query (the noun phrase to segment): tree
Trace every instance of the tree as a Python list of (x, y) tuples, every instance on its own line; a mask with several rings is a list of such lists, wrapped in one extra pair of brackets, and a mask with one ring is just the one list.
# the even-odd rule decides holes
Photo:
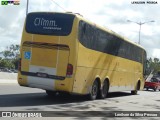
[(153, 73), (158, 73), (156, 72), (160, 71), (160, 62), (158, 58), (153, 58), (155, 59), (149, 58), (148, 61), (148, 67), (150, 71), (153, 71)]
[(18, 63), (20, 51), (19, 52), (20, 46), (18, 45), (12, 45), (14, 44), (11, 45), (8, 47), (5, 48), (7, 49), (1, 52), (3, 54), (4, 58), (1, 58), (0, 61), (0, 67), (4, 67), (10, 69), (18, 69)]
[(154, 63), (157, 63), (155, 64), (159, 63), (159, 59), (158, 58), (154, 58)]
[(13, 63), (11, 62), (13, 61), (2, 59), (0, 62), (0, 66), (3, 68), (14, 69), (15, 67)]
[(6, 50), (2, 51), (3, 55), (5, 58), (6, 59), (14, 59), (18, 57), (20, 53), (19, 48), (20, 50), (20, 46), (18, 45), (12, 45), (14, 44), (10, 45), (9, 47), (6, 47)]

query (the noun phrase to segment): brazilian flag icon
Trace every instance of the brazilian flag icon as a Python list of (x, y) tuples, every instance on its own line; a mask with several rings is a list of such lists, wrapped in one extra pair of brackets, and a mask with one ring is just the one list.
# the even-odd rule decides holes
[(18, 0), (16, 0), (16, 2), (15, 0), (13, 4), (16, 5), (20, 5), (20, 1)]

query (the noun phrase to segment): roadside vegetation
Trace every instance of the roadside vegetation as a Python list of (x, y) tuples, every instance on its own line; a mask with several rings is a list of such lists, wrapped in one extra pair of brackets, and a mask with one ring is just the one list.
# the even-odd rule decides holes
[(153, 74), (157, 74), (160, 75), (160, 62), (159, 58), (152, 58), (154, 59), (150, 58), (147, 60), (147, 72), (149, 75), (152, 71)]
[(19, 57), (20, 51), (19, 53), (20, 46), (18, 45), (12, 45), (14, 44), (11, 45), (7, 47), (6, 48), (5, 50), (0, 52), (1, 53), (0, 62), (0, 71), (9, 72), (16, 72), (16, 71), (18, 68), (18, 63)]

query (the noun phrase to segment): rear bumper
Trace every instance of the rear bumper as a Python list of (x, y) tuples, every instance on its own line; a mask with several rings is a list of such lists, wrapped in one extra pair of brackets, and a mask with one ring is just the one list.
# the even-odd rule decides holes
[(36, 72), (38, 73), (29, 72), (21, 71), (21, 74), (24, 75), (29, 76), (38, 77), (43, 78), (41, 77), (45, 78), (57, 80), (64, 80), (65, 78), (66, 77), (53, 75), (45, 74), (45, 76), (40, 75), (41, 73)]
[(56, 91), (60, 91), (64, 92), (63, 91), (71, 93), (72, 91), (73, 78), (67, 78), (66, 76), (64, 80), (58, 79), (44, 78), (42, 77), (22, 75), (21, 72), (19, 72), (18, 77), (18, 82), (20, 86), (30, 87), (33, 88), (37, 88), (45, 90)]

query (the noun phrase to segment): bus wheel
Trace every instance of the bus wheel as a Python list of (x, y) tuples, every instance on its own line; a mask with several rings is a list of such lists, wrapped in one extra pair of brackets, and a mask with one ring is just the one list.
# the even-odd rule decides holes
[(131, 91), (132, 96), (133, 95), (137, 95), (138, 91), (139, 89), (140, 91), (140, 81), (138, 81), (136, 88), (136, 90)]
[(134, 91), (131, 91), (132, 96), (133, 95), (137, 95), (138, 91), (136, 90), (132, 90)]
[(55, 96), (57, 92), (55, 91), (46, 90), (47, 95), (50, 97), (54, 97)]
[(95, 100), (97, 96), (98, 92), (98, 84), (97, 80), (95, 80), (92, 86), (91, 93), (90, 91), (89, 98), (91, 100)]
[(107, 94), (108, 94), (109, 86), (107, 81), (105, 80), (99, 94), (99, 98), (103, 99), (106, 98)]

